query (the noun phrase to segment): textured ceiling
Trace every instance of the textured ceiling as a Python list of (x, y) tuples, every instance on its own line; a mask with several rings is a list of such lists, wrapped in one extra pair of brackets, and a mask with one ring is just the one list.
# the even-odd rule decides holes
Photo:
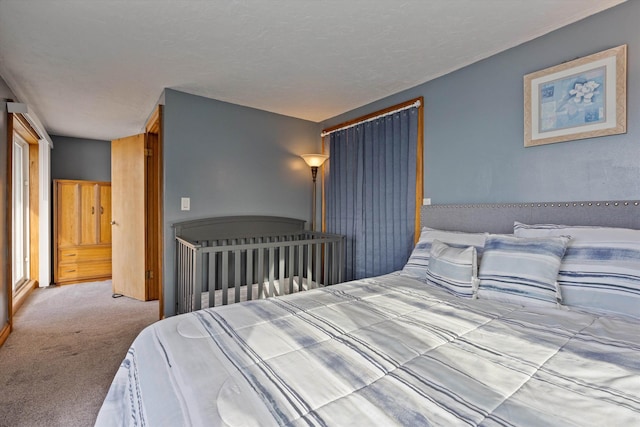
[(109, 140), (139, 132), (165, 87), (317, 122), (422, 83), (620, 3), (625, 0), (351, 0), (347, 1), (299, 0), (191, 1), (163, 0), (0, 0), (0, 73), (17, 97), (35, 110), (50, 134)]

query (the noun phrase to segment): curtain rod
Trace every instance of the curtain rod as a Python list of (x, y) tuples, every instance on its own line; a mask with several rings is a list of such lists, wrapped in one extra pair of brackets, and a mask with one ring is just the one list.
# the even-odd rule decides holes
[(421, 106), (420, 100), (418, 100), (413, 103), (400, 108), (377, 115), (358, 122), (349, 124), (344, 126), (330, 131), (326, 131), (321, 133), (321, 137), (324, 137), (334, 132), (343, 130), (368, 122), (379, 119), (379, 118), (394, 114), (401, 111), (416, 107), (416, 108)]

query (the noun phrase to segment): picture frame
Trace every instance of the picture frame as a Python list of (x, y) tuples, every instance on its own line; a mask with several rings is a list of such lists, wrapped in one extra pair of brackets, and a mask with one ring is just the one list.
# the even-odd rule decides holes
[(524, 146), (528, 147), (574, 140), (626, 133), (627, 44), (613, 48), (525, 75), (524, 80)]

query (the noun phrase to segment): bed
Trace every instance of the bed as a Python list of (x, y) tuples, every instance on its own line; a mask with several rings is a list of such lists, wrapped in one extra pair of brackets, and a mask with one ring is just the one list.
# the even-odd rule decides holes
[[(162, 320), (142, 331), (132, 345), (112, 383), (95, 425), (233, 425), (447, 425), (521, 426), (544, 425), (638, 425), (640, 421), (640, 246), (637, 202), (606, 202), (590, 204), (470, 205), (424, 207), (422, 235), (404, 269), (383, 276), (342, 283), (295, 294), (200, 310)], [(543, 272), (532, 281), (529, 273), (511, 272), (514, 250), (527, 260), (523, 265), (537, 265)], [(575, 275), (575, 269), (591, 271), (588, 275)], [(605, 250), (595, 242), (604, 241), (609, 249)], [(551, 287), (543, 284), (553, 274)], [(567, 301), (557, 299), (562, 289)]]

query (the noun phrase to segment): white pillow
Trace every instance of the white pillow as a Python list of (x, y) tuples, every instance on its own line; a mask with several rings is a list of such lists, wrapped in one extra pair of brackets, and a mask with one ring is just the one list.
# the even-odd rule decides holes
[(565, 236), (557, 237), (524, 238), (500, 235), (488, 235), (485, 245), (485, 250), (479, 273), (480, 284), (478, 291), (478, 298), (494, 300), (519, 304), (525, 306), (556, 306), (561, 299), (561, 295), (557, 283), (557, 274), (568, 243), (571, 238)]
[(474, 298), (475, 296), (478, 281), (477, 276), (477, 254), (476, 249), (473, 245), (466, 248), (456, 248), (443, 243), (438, 240), (434, 240), (431, 246), (430, 259), (426, 274), (428, 283), (438, 286), (459, 297), (466, 298)]
[(613, 312), (640, 318), (640, 230), (606, 227), (569, 226), (549, 224), (528, 225), (516, 222), (514, 226), (515, 235), (524, 237), (569, 235), (573, 238), (569, 244), (558, 273), (558, 280), (563, 296), (563, 305)]
[(473, 233), (449, 231), (440, 230), (424, 227), (421, 232), (420, 238), (401, 273), (407, 275), (426, 281), (426, 275), (429, 262), (432, 242), (436, 239), (453, 247), (464, 248), (471, 246), (475, 247), (477, 251), (477, 257), (480, 259), (485, 240), (487, 233)]

